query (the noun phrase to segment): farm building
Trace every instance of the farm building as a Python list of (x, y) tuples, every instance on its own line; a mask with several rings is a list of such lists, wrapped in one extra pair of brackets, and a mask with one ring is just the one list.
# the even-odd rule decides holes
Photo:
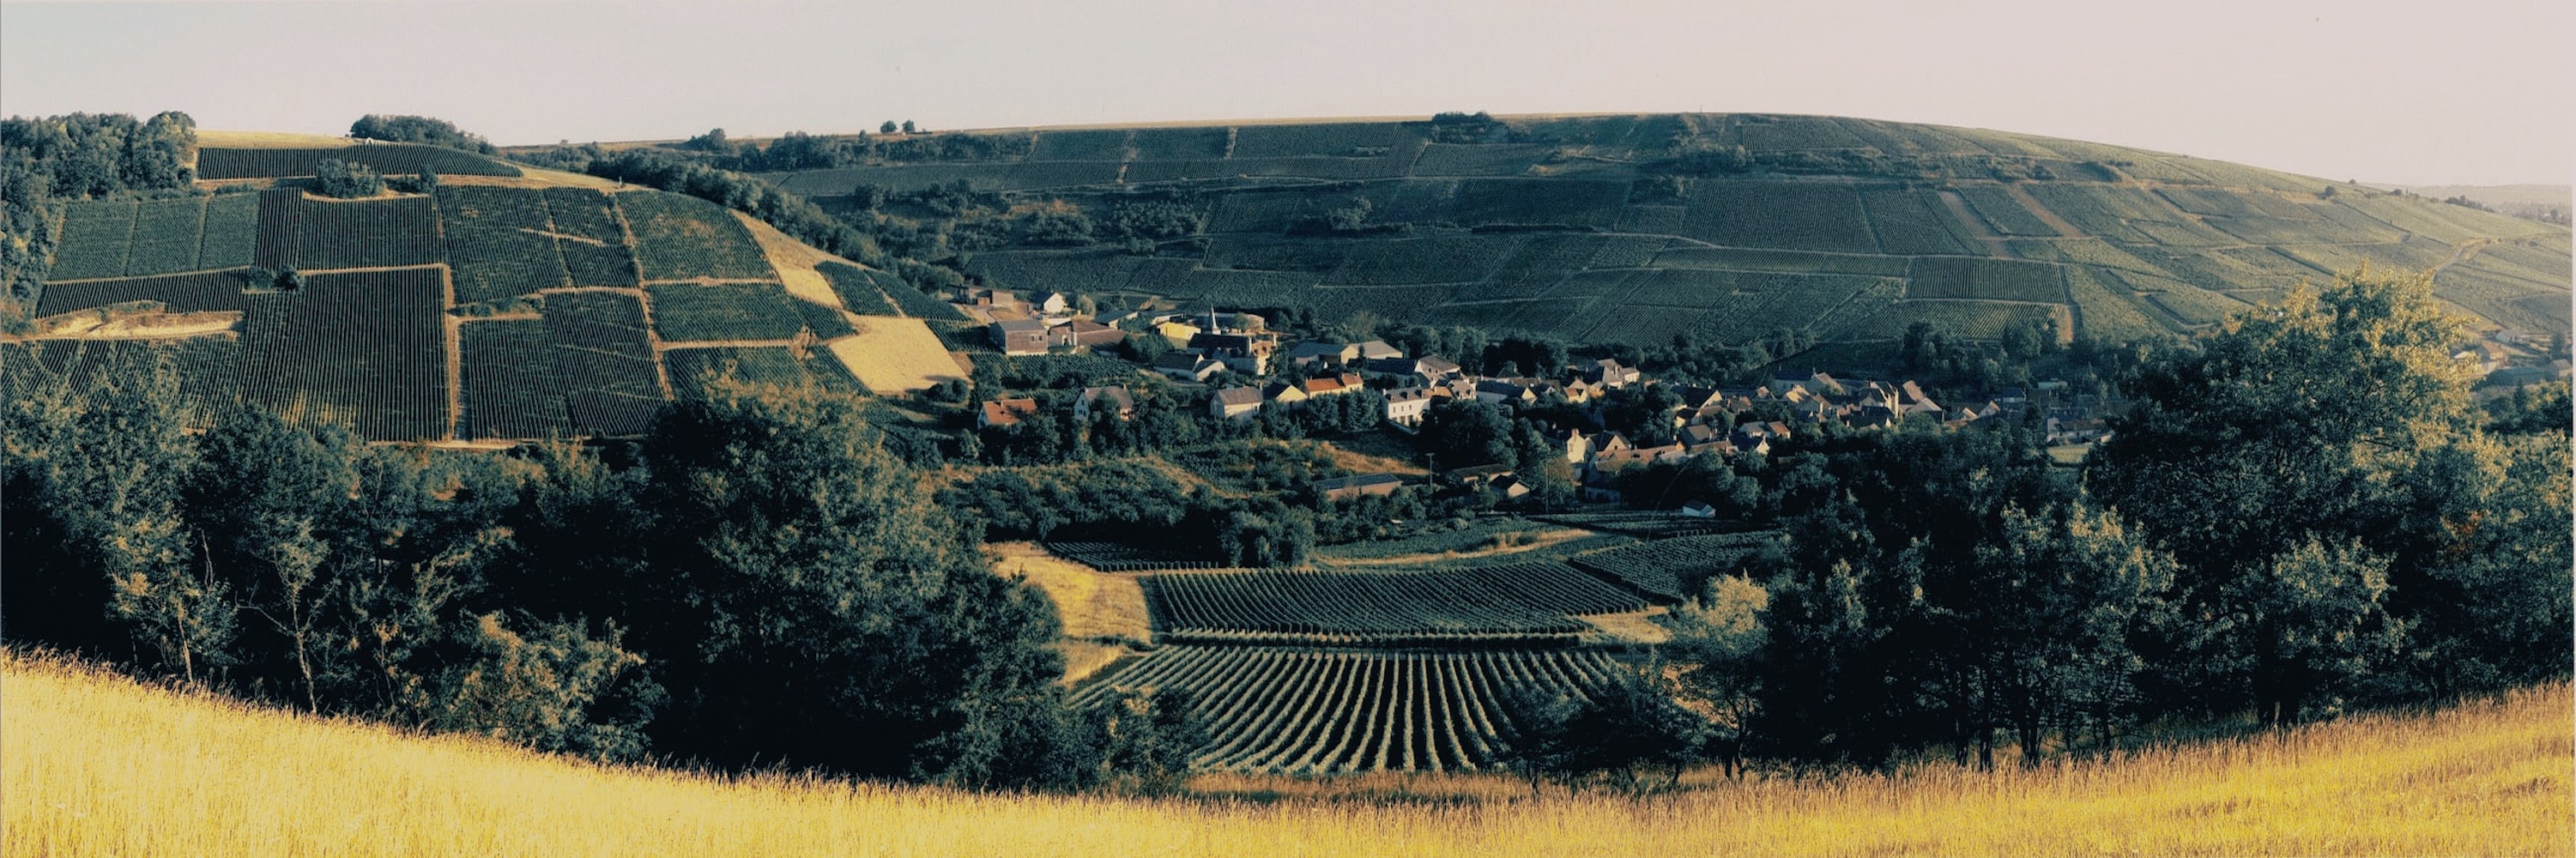
[(1414, 427), (1420, 423), (1431, 401), (1430, 391), (1416, 387), (1386, 391), (1386, 421), (1407, 427)]
[(1042, 320), (1024, 319), (993, 322), (990, 329), (995, 346), (1008, 355), (1033, 355), (1046, 353), (1049, 347), (1049, 328)]
[(1018, 424), (1023, 417), (1036, 415), (1039, 404), (1033, 399), (1021, 398), (986, 401), (980, 406), (977, 416), (978, 428), (1005, 427)]
[(1104, 411), (1114, 414), (1118, 420), (1128, 420), (1134, 417), (1136, 405), (1132, 392), (1124, 386), (1085, 387), (1073, 405), (1073, 414), (1077, 421), (1088, 423), (1095, 411)]
[(1226, 368), (1224, 364), (1209, 359), (1202, 355), (1188, 352), (1172, 352), (1156, 358), (1151, 367), (1153, 371), (1181, 381), (1202, 382)]
[(1046, 340), (1050, 346), (1083, 346), (1094, 347), (1115, 345), (1125, 339), (1126, 333), (1111, 326), (1085, 319), (1076, 319), (1052, 327), (1047, 330)]
[(1263, 401), (1262, 392), (1259, 388), (1247, 387), (1235, 387), (1217, 391), (1211, 400), (1210, 410), (1212, 415), (1223, 418), (1236, 419), (1248, 418), (1258, 411)]
[(1060, 292), (1047, 291), (1038, 293), (1030, 299), (1029, 304), (1032, 310), (1043, 315), (1061, 315), (1067, 312), (1071, 306), (1066, 296)]

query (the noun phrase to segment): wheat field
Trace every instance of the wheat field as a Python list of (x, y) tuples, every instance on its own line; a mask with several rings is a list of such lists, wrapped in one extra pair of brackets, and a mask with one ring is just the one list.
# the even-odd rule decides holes
[(1594, 795), (1538, 799), (1505, 778), (1376, 776), (1324, 782), (1235, 777), (1198, 779), (1194, 799), (985, 795), (782, 776), (734, 777), (586, 765), (471, 737), (426, 737), (380, 727), (303, 717), (143, 684), (52, 658), (13, 653), (0, 658), (0, 801), (7, 855), (65, 855), (1334, 855), (2421, 855), (2570, 855), (2576, 817), (2571, 815), (2571, 687), (2561, 684), (2431, 714), (2366, 716), (2277, 736), (1993, 774), (1930, 765), (1895, 774), (1719, 782), (1673, 797), (1635, 801)]

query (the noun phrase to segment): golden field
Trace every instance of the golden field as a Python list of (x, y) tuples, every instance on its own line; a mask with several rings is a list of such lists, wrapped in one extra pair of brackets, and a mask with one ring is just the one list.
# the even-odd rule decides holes
[(46, 658), (11, 653), (0, 666), (0, 782), (7, 855), (1318, 855), (1877, 855), (2278, 854), (2491, 855), (2571, 853), (2571, 689), (2563, 684), (2428, 715), (2364, 716), (2279, 736), (2145, 753), (2118, 761), (1986, 774), (1933, 765), (1896, 775), (1716, 782), (1675, 797), (1635, 801), (1596, 796), (1535, 799), (1504, 778), (1379, 776), (1333, 782), (1210, 776), (1193, 783), (1200, 797), (1173, 799), (984, 795), (773, 776), (740, 778), (586, 765), (469, 737), (426, 737), (368, 725), (307, 718), (159, 688)]

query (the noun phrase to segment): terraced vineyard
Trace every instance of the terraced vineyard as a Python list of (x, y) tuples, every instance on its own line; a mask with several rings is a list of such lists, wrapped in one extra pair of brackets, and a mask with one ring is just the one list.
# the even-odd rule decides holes
[(1462, 652), (1361, 651), (1219, 646), (1167, 646), (1075, 694), (1075, 706), (1101, 705), (1116, 689), (1145, 687), (1187, 689), (1211, 740), (1196, 753), (1193, 763), (1207, 770), (1323, 774), (1387, 770), (1472, 771), (1491, 768), (1505, 740), (1518, 733), (1501, 701), (1516, 689), (1584, 696), (1621, 667), (1612, 656), (1594, 649), (1497, 649)]
[[(1508, 119), (1464, 133), (1423, 121), (1011, 132), (961, 158), (768, 175), (783, 187), (838, 207), (859, 184), (899, 193), (954, 181), (1001, 196), (1000, 207), (1061, 202), (1103, 223), (1139, 196), (1169, 192), (1193, 206), (1203, 229), (1141, 257), (1106, 238), (1088, 247), (1006, 244), (976, 251), (968, 271), (1012, 288), (1157, 294), (1188, 304), (1302, 308), (1326, 323), (1364, 312), (1386, 321), (1537, 332), (1576, 341), (1663, 345), (1684, 333), (1736, 343), (1790, 328), (1818, 341), (1822, 358), (1869, 351), (1832, 345), (1894, 341), (1916, 320), (1947, 326), (1954, 335), (1990, 339), (2027, 320), (2058, 320), (2062, 336), (2085, 334), (2116, 341), (2177, 333), (2210, 323), (2241, 300), (2270, 301), (2301, 279), (2319, 279), (2362, 262), (2418, 269), (2441, 263), (2457, 248), (2564, 246), (2565, 228), (2285, 173), (2085, 142), (1993, 131), (1812, 116), (1649, 115)], [(2568, 275), (2470, 255), (2436, 277), (2442, 296), (2502, 326), (2567, 331)], [(1327, 213), (1368, 203), (1360, 230), (1317, 230)], [(1709, 165), (1700, 154), (1744, 145), (1751, 164)]]
[[(865, 391), (851, 366), (863, 366), (902, 390), (922, 368), (956, 372), (938, 338), (893, 319), (867, 333), (827, 297), (793, 297), (742, 220), (712, 203), (656, 191), (487, 185), (459, 179), (431, 193), (343, 201), (310, 196), (298, 188), (226, 185), (198, 195), (72, 203), (66, 208), (46, 283), (32, 307), (39, 319), (111, 307), (135, 321), (112, 336), (160, 324), (170, 339), (115, 341), (78, 324), (39, 327), (40, 343), (10, 345), (11, 357), (87, 380), (142, 368), (164, 353), (175, 355), (192, 421), (205, 422), (222, 403), (249, 401), (297, 415), (343, 420), (370, 440), (430, 441), (633, 435), (645, 429), (655, 409), (714, 369), (761, 380)], [(325, 154), (374, 156), (385, 173), (404, 173), (428, 164), (449, 175), (519, 175), (515, 169), (452, 150), (386, 145), (333, 150), (205, 150), (216, 177), (293, 178)], [(826, 261), (820, 267), (860, 313), (963, 319), (955, 310), (880, 270)], [(305, 276), (301, 289), (270, 281), (267, 272), (293, 267)], [(238, 313), (237, 317), (141, 318), (155, 314)], [(660, 278), (648, 308), (645, 271)]]
[(1159, 638), (1178, 642), (1299, 643), (1350, 645), (1478, 645), (1538, 639), (1567, 639), (1591, 627), (1571, 615), (1616, 613), (1645, 609), (1645, 601), (1562, 563), (1543, 561), (1418, 572), (1243, 571), (1157, 574), (1142, 580)]

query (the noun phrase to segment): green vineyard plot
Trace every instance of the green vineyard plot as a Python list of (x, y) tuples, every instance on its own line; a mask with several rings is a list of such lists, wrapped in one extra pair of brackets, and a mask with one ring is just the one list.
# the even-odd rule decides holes
[(37, 315), (41, 317), (134, 301), (150, 301), (162, 303), (166, 311), (174, 313), (236, 311), (244, 310), (248, 301), (242, 290), (248, 281), (240, 272), (205, 272), (189, 274), (52, 284), (44, 291), (37, 305)]
[(129, 201), (77, 203), (67, 206), (49, 279), (69, 280), (123, 276), (126, 266), (126, 257), (136, 216), (136, 203)]
[(1730, 568), (1739, 560), (1780, 539), (1773, 531), (1675, 537), (1575, 555), (1567, 561), (1579, 569), (1597, 574), (1663, 602), (1676, 602), (1687, 596), (1682, 582), (1687, 579), (1702, 579)]
[(617, 194), (617, 203), (635, 237), (635, 253), (644, 280), (682, 280), (701, 279), (770, 280), (778, 277), (749, 231), (724, 207), (684, 195), (651, 191), (635, 191)]
[(1368, 643), (1474, 642), (1573, 635), (1589, 628), (1571, 615), (1615, 613), (1645, 609), (1643, 600), (1561, 563), (1542, 561), (1422, 572), (1315, 572), (1259, 571), (1157, 574), (1143, 580), (1158, 633), (1173, 641)]
[(440, 187), (437, 195), (448, 259), (454, 271), (457, 303), (476, 303), (573, 285), (552, 233), (547, 203), (540, 190), (452, 185)]
[(646, 288), (652, 300), (653, 329), (666, 341), (783, 340), (794, 338), (808, 326), (797, 302), (777, 283), (703, 285), (657, 284)]
[(811, 384), (826, 390), (855, 393), (863, 391), (858, 382), (839, 361), (820, 351), (803, 354), (789, 347), (702, 347), (666, 350), (662, 355), (676, 394), (683, 396), (699, 396), (708, 380), (725, 376), (745, 382), (793, 387)]
[(1909, 298), (1942, 298), (2064, 303), (2067, 295), (2059, 265), (1976, 257), (1922, 257), (1914, 260), (1905, 295)]
[(573, 286), (631, 287), (640, 283), (636, 263), (612, 196), (603, 192), (577, 188), (549, 188), (542, 191), (564, 268)]
[(522, 175), (519, 169), (486, 157), (442, 147), (392, 143), (371, 143), (339, 148), (249, 149), (237, 148), (199, 148), (197, 155), (198, 177), (209, 180), (309, 177), (315, 175), (320, 162), (329, 158), (369, 166), (381, 174), (392, 176), (411, 176), (426, 168), (439, 174), (514, 177)]
[(256, 265), (273, 269), (292, 267), (305, 270), (390, 267), (433, 264), (442, 261), (436, 210), (430, 197), (414, 196), (352, 201), (326, 201), (293, 189), (275, 189), (260, 193)]
[(1187, 690), (1208, 737), (1191, 761), (1199, 768), (1220, 771), (1326, 774), (1371, 771), (1476, 771), (1494, 768), (1506, 742), (1520, 733), (1502, 701), (1516, 693), (1583, 698), (1603, 686), (1621, 665), (1600, 650), (1506, 649), (1462, 652), (1307, 651), (1264, 647), (1167, 646), (1076, 693), (1073, 705), (1088, 708), (1104, 705), (1118, 689), (1149, 687)]
[(344, 421), (363, 437), (380, 440), (434, 440), (449, 436), (449, 397), (447, 391), (444, 285), (438, 268), (310, 275), (301, 290), (248, 294), (243, 329), (243, 387), (245, 400), (285, 415)]
[(239, 405), (242, 394), (242, 339), (233, 333), (224, 333), (173, 340), (47, 340), (0, 343), (0, 364), (10, 368), (0, 375), (0, 387), (17, 397), (34, 385), (64, 383), (77, 390), (94, 390), (116, 381), (148, 377), (156, 364), (167, 359), (177, 371), (179, 408), (188, 425), (209, 425), (222, 410)]

